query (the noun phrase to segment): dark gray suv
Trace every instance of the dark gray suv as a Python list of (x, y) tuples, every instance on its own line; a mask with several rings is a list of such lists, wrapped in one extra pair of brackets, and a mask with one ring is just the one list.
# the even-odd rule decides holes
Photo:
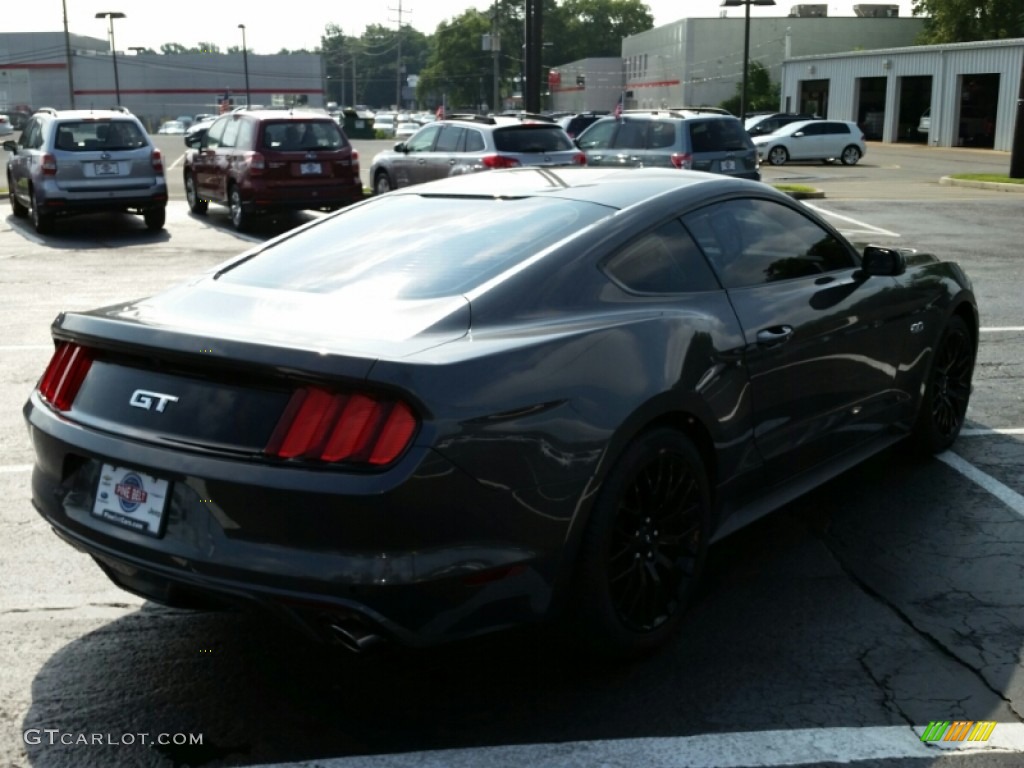
[(46, 109), (34, 113), (26, 124), (18, 141), (4, 141), (3, 146), (9, 154), (6, 175), (12, 209), (15, 216), (31, 215), (32, 224), (39, 233), (47, 233), (55, 217), (101, 211), (121, 211), (142, 214), (148, 229), (163, 229), (168, 196), (162, 156), (135, 115), (119, 110), (93, 110), (61, 111)]
[(592, 124), (576, 140), (577, 146), (586, 153), (588, 166), (665, 167), (703, 171), (760, 180), (758, 152), (740, 121), (734, 116), (687, 110), (638, 111), (626, 110), (620, 117), (606, 117)]

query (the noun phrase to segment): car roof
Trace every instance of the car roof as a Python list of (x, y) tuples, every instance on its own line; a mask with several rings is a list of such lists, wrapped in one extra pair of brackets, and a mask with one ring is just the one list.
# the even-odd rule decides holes
[(391, 191), (390, 195), (406, 195), (510, 198), (544, 196), (594, 203), (622, 209), (662, 194), (676, 195), (681, 205), (701, 201), (718, 194), (742, 190), (789, 200), (787, 196), (762, 183), (724, 175), (664, 168), (610, 168), (573, 166), (556, 168), (524, 167), (457, 176)]
[(716, 111), (704, 111), (697, 109), (682, 108), (681, 109), (624, 110), (621, 117), (660, 119), (672, 118), (679, 119), (692, 119), (696, 118), (705, 119), (730, 120), (739, 120), (733, 114)]

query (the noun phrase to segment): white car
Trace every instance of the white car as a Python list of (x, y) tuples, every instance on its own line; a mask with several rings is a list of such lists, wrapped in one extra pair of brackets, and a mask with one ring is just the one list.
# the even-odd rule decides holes
[(849, 121), (817, 119), (791, 123), (770, 134), (753, 137), (753, 141), (762, 160), (777, 166), (792, 160), (817, 160), (831, 162), (838, 158), (845, 165), (854, 165), (866, 154), (866, 148), (863, 132), (855, 122)]
[(170, 134), (181, 135), (186, 133), (186, 125), (180, 121), (175, 120), (164, 122), (159, 128), (157, 132), (159, 134)]
[(413, 122), (400, 122), (395, 129), (393, 137), (400, 141), (404, 141), (409, 138), (422, 127), (419, 123)]
[(0, 136), (11, 135), (14, 131), (13, 125), (7, 115), (0, 114)]

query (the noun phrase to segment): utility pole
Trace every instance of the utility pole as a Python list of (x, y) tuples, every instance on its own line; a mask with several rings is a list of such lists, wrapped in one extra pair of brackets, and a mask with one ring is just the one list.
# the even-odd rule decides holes
[(75, 102), (73, 72), (73, 58), (69, 30), (67, 13), (66, 0), (62, 0), (63, 10), (63, 23), (65, 43), (66, 61), (68, 77), (70, 109), (75, 109)]
[(541, 80), (542, 68), (541, 55), (543, 48), (542, 0), (525, 0), (525, 66), (524, 107), (527, 112), (540, 112), (541, 106)]
[(1016, 179), (1024, 178), (1024, 71), (1022, 71), (1016, 110), (1015, 126), (1011, 150), (1009, 177)]
[(397, 12), (397, 49), (396, 72), (396, 112), (401, 111), (402, 107), (402, 38), (403, 12), (402, 0), (398, 0), (398, 9), (389, 9)]

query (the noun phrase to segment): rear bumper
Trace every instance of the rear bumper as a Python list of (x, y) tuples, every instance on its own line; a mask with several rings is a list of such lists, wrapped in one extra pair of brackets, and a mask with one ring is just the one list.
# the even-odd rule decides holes
[[(110, 578), (122, 588), (156, 601), (185, 607), (219, 603), (259, 606), (294, 621), (319, 638), (330, 639), (329, 625), (349, 619), (408, 645), (430, 645), (542, 619), (551, 606), (552, 586), (568, 522), (544, 527), (512, 524), (525, 513), (512, 497), (481, 485), (429, 449), (412, 450), (389, 472), (354, 479), (339, 473), (268, 466), (132, 442), (71, 424), (31, 399), (25, 410), (37, 458), (32, 480), (33, 504), (60, 537), (96, 558)], [(92, 515), (98, 478), (105, 463), (136, 468), (165, 478), (171, 483), (163, 535), (155, 537), (117, 526)]]
[(49, 213), (79, 213), (131, 209), (145, 209), (165, 207), (168, 201), (167, 184), (161, 183), (148, 188), (124, 190), (102, 190), (83, 192), (78, 191), (70, 192), (55, 186), (46, 185), (40, 200), (43, 208)]
[(280, 210), (306, 210), (337, 209), (363, 200), (362, 184), (350, 184), (346, 183), (326, 187), (320, 186), (311, 187), (305, 186), (267, 185), (241, 187), (243, 205), (247, 211), (254, 212)]

